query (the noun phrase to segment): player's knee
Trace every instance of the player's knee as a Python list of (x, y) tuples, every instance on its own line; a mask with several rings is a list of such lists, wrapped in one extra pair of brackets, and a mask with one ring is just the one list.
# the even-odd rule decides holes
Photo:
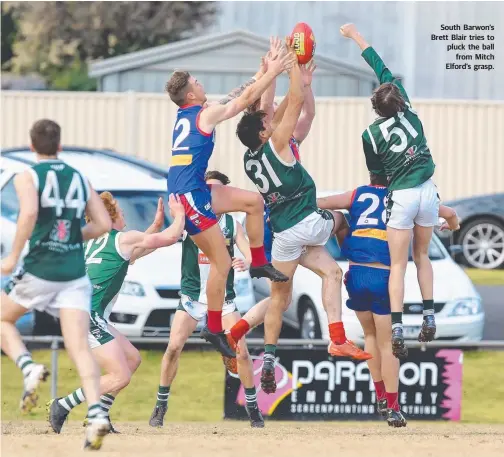
[(324, 279), (335, 282), (340, 283), (341, 283), (343, 274), (341, 269), (338, 264), (334, 263), (333, 263), (326, 269), (323, 272)]
[(428, 250), (426, 250), (418, 248), (412, 250), (412, 254), (413, 260), (416, 265), (420, 265), (424, 262), (429, 260), (428, 254)]
[(258, 213), (262, 214), (264, 211), (264, 202), (263, 198), (260, 194), (256, 193), (253, 193), (248, 200), (247, 205), (247, 212), (252, 213)]
[(182, 351), (183, 347), (183, 345), (176, 342), (172, 344), (171, 340), (170, 343), (164, 355), (164, 356), (169, 362), (173, 362), (177, 360), (179, 357)]
[(141, 355), (140, 355), (139, 351), (135, 349), (136, 350), (129, 355), (130, 367), (131, 371), (134, 372), (137, 370), (140, 365), (142, 361)]
[(237, 360), (243, 362), (248, 361), (250, 357), (246, 343), (245, 343), (244, 339), (241, 339), (239, 345), (238, 344), (239, 350), (236, 354)]
[(123, 389), (129, 385), (132, 375), (131, 371), (126, 367), (122, 367), (122, 368), (114, 373), (114, 388), (111, 390), (115, 390), (114, 391)]

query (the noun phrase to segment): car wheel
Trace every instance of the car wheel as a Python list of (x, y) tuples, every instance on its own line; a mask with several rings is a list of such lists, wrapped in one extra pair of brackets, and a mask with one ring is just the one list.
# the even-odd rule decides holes
[(319, 320), (316, 308), (312, 301), (308, 298), (303, 298), (299, 306), (299, 313), (300, 335), (301, 339), (321, 339), (321, 329)]
[(504, 266), (504, 225), (496, 220), (490, 219), (478, 219), (468, 223), (462, 230), (458, 239), (462, 247), (462, 251), (464, 263), (468, 266), (481, 269), (492, 269), (499, 268)]

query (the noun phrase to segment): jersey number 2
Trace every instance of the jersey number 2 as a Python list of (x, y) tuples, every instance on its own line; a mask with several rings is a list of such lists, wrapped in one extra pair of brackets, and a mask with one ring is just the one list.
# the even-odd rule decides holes
[(55, 208), (56, 216), (60, 217), (64, 208), (76, 210), (76, 216), (79, 220), (81, 218), (86, 205), (81, 179), (77, 173), (73, 173), (72, 180), (64, 200), (60, 198), (60, 188), (57, 176), (54, 170), (49, 170), (46, 176), (45, 185), (41, 195), (41, 206), (44, 208)]
[[(373, 217), (368, 217), (375, 212), (378, 207), (380, 202), (378, 196), (374, 194), (368, 193), (361, 194), (357, 200), (359, 202), (363, 202), (370, 199), (372, 201), (370, 206), (365, 210), (362, 213), (358, 220), (357, 224), (358, 226), (365, 225), (378, 225), (378, 219)], [(381, 216), (382, 220), (386, 225), (386, 210), (384, 210)], [(385, 196), (384, 201), (386, 207), (386, 198)]]

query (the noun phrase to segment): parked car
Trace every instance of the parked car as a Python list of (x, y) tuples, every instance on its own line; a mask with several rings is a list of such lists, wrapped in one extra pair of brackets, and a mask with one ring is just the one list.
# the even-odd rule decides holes
[[(437, 327), (436, 340), (478, 341), (482, 339), (484, 322), (484, 312), (479, 294), (462, 268), (455, 263), (437, 236), (433, 235), (429, 250), (434, 272), (434, 296)], [(318, 276), (306, 268), (299, 266), (294, 276), (292, 303), (283, 318), (285, 324), (298, 331), (299, 337), (309, 339), (329, 339), (327, 318), (322, 304), (321, 293), (322, 281)], [(422, 321), (422, 300), (417, 278), (416, 267), (410, 256), (405, 279), (405, 298), (403, 322), (405, 339), (417, 339)], [(348, 338), (357, 341), (363, 341), (363, 332), (355, 313), (347, 308), (345, 304), (348, 297), (345, 286), (342, 286), (343, 320)], [(346, 274), (349, 267), (348, 261), (342, 255), (336, 239), (332, 237), (325, 246)], [(256, 301), (270, 295), (270, 288), (264, 279), (253, 279)], [(318, 196), (325, 196), (336, 192), (324, 192)]]
[[(134, 337), (151, 336), (165, 337), (169, 335), (171, 321), (179, 303), (181, 251), (181, 242), (171, 246), (160, 249), (149, 255), (136, 261), (129, 269), (123, 286), (110, 318), (111, 323), (126, 336)], [(83, 173), (98, 192), (107, 190), (113, 193), (124, 212), (127, 225), (126, 229), (145, 230), (151, 223), (154, 217), (159, 196), (167, 201), (166, 170), (143, 161), (106, 150), (100, 150), (72, 147), (64, 147), (60, 158)], [(34, 164), (35, 156), (26, 148), (2, 150), (0, 166), (1, 212), (3, 233), (1, 242), (2, 256), (10, 251), (15, 231), (15, 226), (19, 209), (13, 182), (14, 175)], [(254, 303), (253, 288), (249, 272), (235, 274), (235, 285), (237, 293), (236, 303), (241, 312), (246, 312)], [(45, 324), (49, 325), (52, 318), (45, 314), (43, 318)], [(168, 212), (165, 219), (165, 227), (171, 223)]]
[(446, 246), (455, 245), (461, 245), (461, 253), (457, 256), (457, 260), (470, 267), (484, 269), (504, 268), (504, 193), (496, 194), (467, 198), (446, 202), (446, 205), (453, 207), (461, 219), (461, 229), (453, 234), (446, 232), (437, 233)]

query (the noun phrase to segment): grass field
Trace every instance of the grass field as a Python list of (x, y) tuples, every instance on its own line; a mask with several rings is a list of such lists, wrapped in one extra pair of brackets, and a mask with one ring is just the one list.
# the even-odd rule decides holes
[[(172, 422), (199, 421), (216, 422), (223, 418), (224, 374), (220, 358), (215, 352), (186, 351), (181, 359), (178, 376), (171, 390), (169, 412), (166, 418)], [(462, 421), (472, 423), (504, 423), (504, 352), (467, 352), (464, 357), (463, 372), (463, 390)], [(127, 389), (117, 398), (112, 414), (114, 421), (148, 421), (156, 399), (160, 363), (162, 355), (161, 351), (142, 351), (143, 362)], [(14, 420), (18, 419), (39, 420), (46, 418), (44, 403), (50, 399), (50, 383), (45, 384), (41, 390), (39, 406), (29, 416), (22, 416), (18, 411), (18, 404), (21, 393), (21, 373), (7, 357), (2, 356), (1, 364), (2, 372), (2, 420)], [(78, 387), (78, 383), (75, 369), (67, 357), (65, 351), (60, 351), (59, 363), (58, 395), (66, 394)], [(50, 351), (34, 351), (34, 359), (50, 366)], [(83, 418), (86, 412), (83, 404), (73, 411), (71, 419), (77, 420)]]
[(499, 285), (504, 286), (504, 269), (489, 270), (475, 269), (467, 268), (469, 269), (465, 269), (466, 274), (468, 275), (475, 285)]

